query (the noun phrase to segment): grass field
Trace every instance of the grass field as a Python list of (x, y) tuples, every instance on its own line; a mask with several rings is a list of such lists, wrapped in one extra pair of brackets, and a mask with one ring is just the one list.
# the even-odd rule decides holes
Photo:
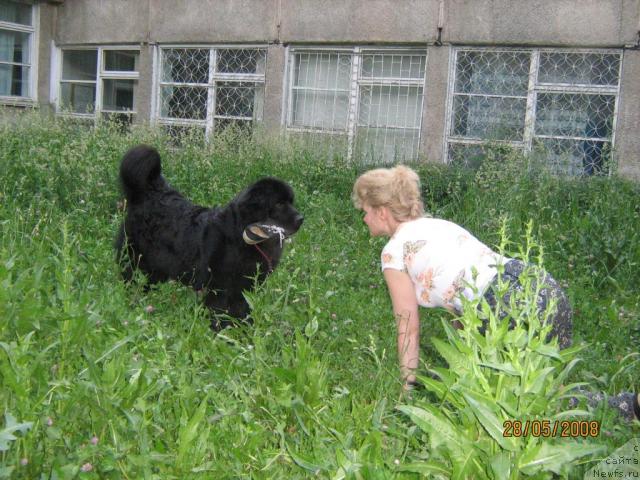
[[(194, 141), (173, 149), (159, 132), (141, 129), (125, 134), (107, 125), (90, 130), (69, 121), (50, 122), (29, 117), (0, 126), (0, 395), (0, 478), (160, 478), (419, 478), (404, 467), (436, 459), (434, 441), (397, 406), (431, 398), (417, 391), (412, 399), (402, 398), (395, 349), (395, 329), (390, 303), (378, 265), (383, 239), (372, 239), (350, 200), (351, 185), (364, 166), (326, 158), (302, 147), (272, 142), (255, 142), (229, 136), (207, 145)], [(553, 177), (536, 168), (526, 170), (519, 155), (498, 150), (477, 172), (426, 164), (415, 165), (422, 177), (427, 210), (435, 216), (456, 221), (494, 248), (508, 237), (507, 252), (517, 253), (527, 237), (527, 224), (547, 269), (565, 285), (575, 309), (575, 341), (586, 346), (570, 378), (602, 391), (638, 390), (640, 329), (640, 186), (616, 177), (575, 179)], [(157, 146), (163, 156), (165, 177), (194, 202), (206, 205), (224, 203), (248, 183), (264, 175), (278, 175), (293, 184), (305, 222), (272, 277), (251, 296), (255, 326), (226, 330), (217, 337), (209, 329), (208, 315), (192, 291), (173, 282), (144, 293), (144, 278), (127, 288), (120, 280), (111, 245), (122, 214), (117, 178), (118, 163), (126, 148), (142, 141)], [(603, 423), (597, 441), (607, 453), (640, 434), (640, 426), (623, 424), (613, 413), (600, 409), (592, 417)], [(450, 318), (446, 312), (422, 312), (422, 360), (428, 365), (446, 366), (432, 339), (447, 335), (441, 320)], [(584, 457), (565, 475), (576, 475), (595, 457)], [(538, 472), (531, 478), (551, 478), (551, 472)]]

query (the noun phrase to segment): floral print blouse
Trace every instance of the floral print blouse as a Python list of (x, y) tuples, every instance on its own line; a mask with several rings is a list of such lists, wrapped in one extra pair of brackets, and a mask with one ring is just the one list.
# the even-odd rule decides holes
[(425, 307), (442, 307), (460, 312), (462, 308), (461, 295), (471, 300), (481, 296), (497, 272), (496, 265), (500, 263), (504, 264), (508, 259), (496, 253), (459, 225), (445, 220), (432, 218), (422, 218), (402, 223), (383, 249), (381, 255), (382, 270), (395, 269), (408, 273), (414, 285), (418, 304)]

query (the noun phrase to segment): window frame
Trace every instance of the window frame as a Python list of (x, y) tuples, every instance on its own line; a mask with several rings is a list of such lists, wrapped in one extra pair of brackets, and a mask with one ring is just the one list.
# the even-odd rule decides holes
[[(138, 53), (138, 63), (140, 59), (141, 50), (139, 46), (127, 45), (66, 45), (57, 48), (56, 71), (51, 73), (55, 80), (55, 88), (53, 101), (56, 114), (67, 117), (79, 118), (96, 121), (101, 118), (103, 114), (121, 114), (128, 115), (132, 120), (138, 116), (138, 109), (118, 111), (103, 108), (103, 80), (130, 80), (139, 82), (140, 76), (140, 64), (136, 71), (125, 71), (105, 70), (105, 53), (109, 51), (130, 51)], [(96, 77), (95, 81), (81, 80), (63, 80), (64, 55), (65, 51), (96, 51)], [(71, 112), (63, 110), (62, 99), (62, 87), (63, 83), (74, 84), (95, 84), (94, 111), (90, 113)], [(136, 106), (137, 100), (134, 95), (134, 106)]]
[(17, 106), (33, 106), (37, 103), (38, 97), (38, 84), (37, 80), (38, 76), (39, 34), (40, 12), (39, 5), (35, 4), (31, 4), (31, 25), (26, 25), (12, 22), (0, 21), (0, 29), (21, 33), (25, 33), (29, 35), (29, 56), (28, 63), (3, 62), (3, 64), (18, 65), (29, 67), (29, 75), (28, 84), (29, 96), (0, 95), (0, 105)]
[[(451, 163), (450, 150), (451, 145), (476, 145), (480, 146), (492, 143), (508, 145), (520, 149), (525, 153), (531, 153), (534, 147), (535, 139), (568, 140), (596, 140), (596, 138), (536, 134), (535, 128), (538, 103), (538, 95), (543, 94), (563, 94), (610, 95), (615, 97), (612, 118), (611, 137), (609, 141), (612, 151), (615, 147), (617, 121), (618, 121), (624, 50), (617, 48), (530, 48), (491, 46), (456, 46), (451, 49), (450, 55), (445, 127), (445, 133), (443, 141), (443, 157), (445, 163)], [(461, 52), (486, 52), (490, 53), (509, 52), (524, 52), (530, 54), (528, 83), (523, 135), (523, 141), (479, 139), (453, 135), (454, 99), (458, 95), (455, 89), (457, 78), (458, 54)], [(616, 54), (619, 58), (617, 85), (574, 84), (545, 82), (539, 80), (541, 56), (546, 53), (575, 54)]]
[[(351, 160), (355, 154), (358, 129), (367, 127), (360, 125), (361, 87), (376, 87), (380, 86), (421, 88), (418, 126), (410, 129), (417, 131), (415, 158), (420, 154), (424, 113), (428, 53), (427, 46), (399, 46), (305, 46), (286, 46), (285, 59), (285, 84), (281, 122), (286, 132), (315, 134), (346, 137), (347, 145), (347, 159)], [(305, 53), (346, 54), (351, 55), (351, 68), (348, 95), (348, 116), (346, 130), (336, 129), (314, 128), (293, 125), (293, 108), (294, 90), (301, 87), (294, 87), (294, 74), (296, 66), (296, 55)], [(367, 55), (394, 55), (419, 56), (424, 58), (424, 76), (413, 78), (407, 78), (397, 77), (385, 78), (378, 76), (363, 77), (363, 58)], [(408, 126), (402, 129), (407, 130)]]
[[(153, 124), (168, 127), (197, 127), (204, 128), (205, 137), (209, 138), (215, 131), (216, 120), (227, 119), (256, 123), (262, 122), (264, 114), (264, 97), (266, 89), (266, 77), (268, 66), (268, 45), (264, 44), (168, 44), (154, 45), (153, 50), (151, 120)], [(207, 83), (195, 83), (167, 82), (162, 80), (164, 51), (176, 49), (194, 49), (209, 50), (209, 66), (207, 76)], [(251, 121), (245, 117), (229, 116), (216, 114), (217, 89), (220, 83), (226, 82), (251, 83), (262, 88), (263, 94), (262, 112), (254, 112), (254, 117)], [(162, 87), (171, 85), (206, 88), (207, 94), (205, 119), (181, 119), (162, 116)], [(264, 52), (264, 73), (227, 73), (217, 71), (217, 57), (219, 50), (259, 50)]]

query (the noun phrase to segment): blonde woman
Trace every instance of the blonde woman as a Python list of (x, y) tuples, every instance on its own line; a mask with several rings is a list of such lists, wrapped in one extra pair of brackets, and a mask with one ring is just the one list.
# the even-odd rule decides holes
[[(390, 238), (381, 253), (381, 267), (391, 299), (397, 327), (397, 344), (400, 367), (405, 390), (416, 384), (415, 374), (419, 360), (419, 322), (418, 307), (434, 308), (439, 307), (460, 315), (463, 305), (462, 299), (475, 300), (483, 296), (492, 307), (496, 304), (494, 287), (497, 283), (498, 264), (503, 266), (502, 280), (508, 282), (509, 288), (504, 298), (507, 304), (512, 293), (522, 287), (518, 280), (526, 265), (521, 261), (504, 257), (488, 247), (459, 225), (449, 221), (425, 216), (418, 175), (411, 169), (403, 165), (392, 168), (371, 170), (361, 175), (354, 184), (352, 197), (355, 207), (364, 211), (364, 220), (371, 235)], [(557, 308), (549, 320), (553, 324), (549, 339), (557, 337), (561, 349), (572, 345), (572, 311), (565, 293), (550, 275), (540, 269), (542, 285), (537, 300), (538, 311), (544, 312), (553, 299)], [(627, 404), (627, 411), (631, 413), (638, 400), (630, 394), (619, 401)]]

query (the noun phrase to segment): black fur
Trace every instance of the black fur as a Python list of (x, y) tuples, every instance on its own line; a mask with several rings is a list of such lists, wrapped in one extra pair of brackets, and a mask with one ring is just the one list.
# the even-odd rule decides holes
[[(271, 238), (256, 246), (243, 242), (243, 231), (249, 225), (257, 222), (281, 226), (287, 236), (294, 234), (302, 224), (303, 218), (294, 207), (294, 193), (289, 185), (276, 178), (264, 178), (251, 185), (239, 194), (226, 206), (209, 208), (195, 205), (169, 186), (161, 174), (160, 156), (154, 148), (141, 144), (129, 150), (123, 157), (120, 168), (120, 180), (127, 200), (125, 220), (119, 230), (116, 242), (118, 260), (123, 268), (123, 279), (130, 281), (136, 267), (145, 273), (151, 284), (175, 279), (204, 292), (205, 304), (216, 313), (225, 313), (241, 320), (249, 315), (249, 307), (242, 292), (252, 288), (253, 280), (258, 272), (258, 281), (262, 282), (271, 269), (277, 267), (284, 246), (279, 238)], [(212, 329), (221, 329), (230, 323), (212, 315)], [(259, 247), (269, 260), (259, 252)]]

